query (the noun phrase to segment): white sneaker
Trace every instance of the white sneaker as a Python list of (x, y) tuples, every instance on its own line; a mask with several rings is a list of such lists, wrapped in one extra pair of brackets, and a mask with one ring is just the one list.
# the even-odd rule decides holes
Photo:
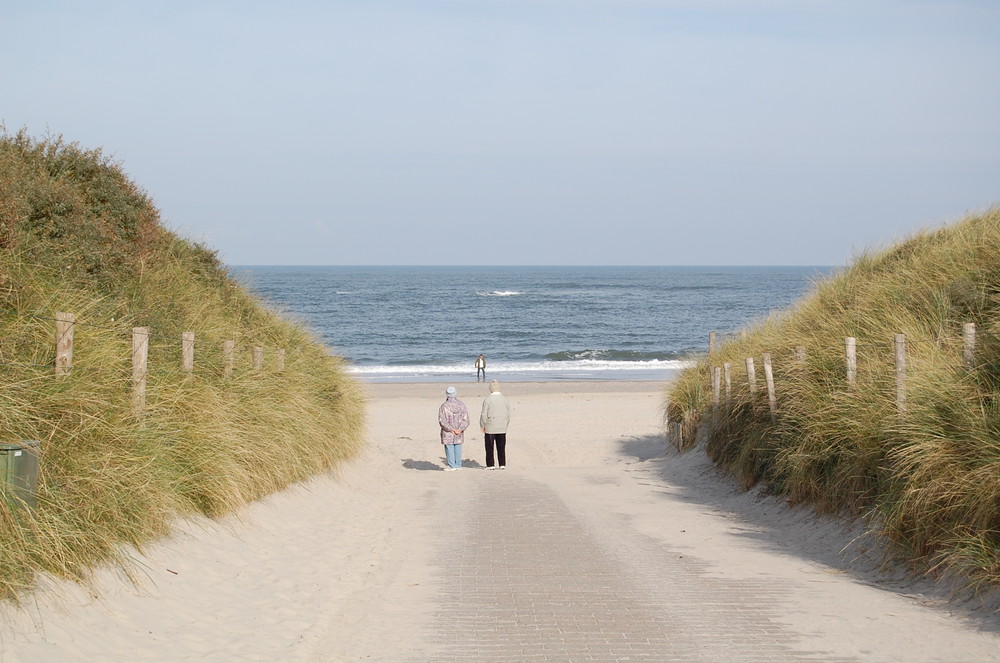
[(483, 469), (488, 470), (494, 470), (496, 469), (495, 466), (487, 466)]
[(506, 468), (506, 467), (502, 465), (498, 467), (500, 468), (498, 469), (505, 470)]

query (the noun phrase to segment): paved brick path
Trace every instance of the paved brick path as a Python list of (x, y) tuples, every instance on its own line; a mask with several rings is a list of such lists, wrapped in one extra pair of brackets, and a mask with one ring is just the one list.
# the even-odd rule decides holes
[(614, 661), (849, 661), (797, 648), (797, 638), (769, 618), (770, 607), (781, 602), (780, 592), (758, 581), (725, 581), (706, 574), (698, 562), (625, 531), (591, 532), (548, 486), (514, 471), (459, 477), (466, 499), (457, 500), (451, 521), (454, 531), (443, 538), (436, 574), (442, 588), (435, 600), (437, 641), (430, 651), (414, 652), (413, 661), (449, 662)]

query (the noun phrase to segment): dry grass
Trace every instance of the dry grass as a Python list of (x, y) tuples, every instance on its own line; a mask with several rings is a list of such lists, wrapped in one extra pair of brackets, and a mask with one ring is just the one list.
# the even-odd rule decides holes
[[(1000, 210), (993, 210), (939, 230), (921, 233), (888, 249), (860, 256), (846, 271), (816, 286), (813, 293), (794, 307), (754, 326), (745, 336), (731, 340), (680, 377), (667, 396), (673, 421), (686, 416), (690, 441), (698, 427), (707, 438), (707, 452), (747, 487), (762, 483), (770, 490), (820, 509), (864, 516), (893, 542), (900, 555), (927, 572), (960, 577), (973, 589), (1000, 586), (1000, 301)], [(763, 388), (753, 397), (746, 386), (744, 359), (755, 356), (759, 374), (762, 353), (773, 354), (779, 413), (772, 423)], [(710, 367), (731, 363), (735, 385), (731, 403), (719, 412), (712, 428)], [(907, 404), (904, 418), (897, 415), (892, 338), (898, 332), (907, 336)], [(978, 342), (975, 366), (970, 371), (963, 366), (962, 323), (977, 324)], [(846, 383), (844, 337), (857, 337), (858, 373), (855, 385)], [(808, 349), (804, 365), (795, 361), (795, 347)]]
[[(308, 331), (273, 314), (230, 279), (212, 252), (162, 229), (149, 199), (97, 151), (86, 151), (56, 139), (37, 141), (22, 135), (0, 137), (0, 428), (6, 440), (37, 439), (43, 448), (36, 510), (22, 510), (0, 496), (0, 597), (16, 598), (32, 585), (37, 570), (80, 580), (96, 562), (116, 561), (121, 543), (139, 546), (167, 532), (173, 519), (189, 513), (220, 514), (329, 468), (358, 452), (363, 439), (364, 401), (358, 384)], [(130, 331), (136, 325), (152, 329), (146, 414), (138, 418), (132, 409)], [(60, 310), (76, 313), (74, 369), (67, 377), (54, 378), (54, 314)], [(261, 372), (250, 367), (249, 347), (256, 344), (287, 350), (286, 368), (278, 372), (270, 354)], [(181, 332), (196, 333), (196, 369), (191, 375), (180, 370)], [(236, 340), (238, 362), (231, 379), (223, 379), (222, 341)]]

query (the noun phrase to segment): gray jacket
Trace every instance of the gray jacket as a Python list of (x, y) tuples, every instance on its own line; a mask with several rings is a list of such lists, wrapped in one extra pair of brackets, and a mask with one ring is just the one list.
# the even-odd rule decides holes
[(480, 420), (480, 427), (484, 429), (486, 433), (506, 433), (510, 418), (511, 410), (509, 403), (505, 397), (498, 390), (487, 396), (483, 403)]

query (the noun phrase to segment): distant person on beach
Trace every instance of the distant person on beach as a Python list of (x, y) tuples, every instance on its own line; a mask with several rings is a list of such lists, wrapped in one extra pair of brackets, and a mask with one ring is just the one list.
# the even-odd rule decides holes
[(477, 368), (477, 381), (479, 381), (481, 375), (483, 381), (485, 381), (485, 377), (486, 361), (484, 355), (480, 354), (476, 360), (475, 365), (476, 370)]
[(470, 425), (470, 418), (466, 405), (457, 398), (457, 390), (453, 385), (446, 388), (446, 399), (439, 409), (439, 421), (441, 442), (445, 447), (447, 466), (444, 471), (452, 471), (460, 469), (462, 465), (462, 444), (464, 440), (464, 430)]
[(495, 469), (494, 460), (494, 446), (496, 451), (496, 459), (500, 469), (506, 469), (506, 456), (505, 452), (507, 427), (509, 423), (511, 411), (510, 404), (500, 390), (498, 380), (493, 380), (489, 386), (490, 394), (483, 402), (480, 420), (480, 427), (485, 435), (486, 465), (487, 470)]

